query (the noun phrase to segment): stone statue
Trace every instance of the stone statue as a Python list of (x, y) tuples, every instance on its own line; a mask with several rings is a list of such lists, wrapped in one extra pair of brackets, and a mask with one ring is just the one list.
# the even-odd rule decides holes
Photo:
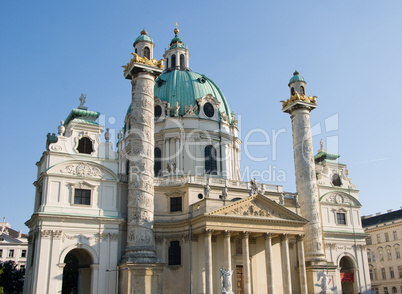
[(118, 140), (121, 141), (123, 136), (122, 131), (123, 130), (119, 130), (118, 136)]
[(298, 194), (295, 194), (294, 197), (295, 205), (296, 207), (300, 207), (298, 199)]
[(324, 144), (322, 138), (320, 141), (320, 150), (319, 151), (325, 150), (324, 149)]
[(166, 109), (166, 114), (169, 118), (170, 117), (171, 107), (169, 102), (167, 102)]
[(174, 116), (177, 117), (179, 116), (179, 111), (180, 107), (177, 101), (176, 100), (175, 109), (174, 107), (175, 112)]
[(80, 100), (80, 104), (78, 108), (82, 108), (86, 107), (84, 105), (86, 102), (86, 95), (82, 94), (81, 95), (79, 99)]
[(237, 127), (238, 121), (235, 117), (235, 113), (233, 112), (231, 113), (232, 125), (233, 127)]
[(60, 125), (58, 127), (58, 134), (61, 136), (63, 136), (64, 132), (65, 132), (64, 121), (60, 121)]
[(232, 283), (231, 279), (233, 272), (233, 271), (226, 270), (222, 267), (220, 270), (220, 277), (222, 277), (222, 287), (221, 292), (222, 294), (224, 293), (226, 294), (233, 293), (232, 290)]
[(111, 137), (109, 130), (109, 128), (107, 128), (104, 136), (105, 136), (106, 143), (107, 141), (108, 143)]
[(321, 286), (322, 291), (327, 291), (328, 289), (329, 284), (331, 281), (331, 280), (328, 276), (328, 275), (324, 270), (323, 275)]
[(228, 195), (228, 191), (227, 184), (225, 184), (225, 186), (222, 192), (222, 200), (226, 200)]
[(176, 163), (174, 162), (169, 162), (168, 165), (168, 172), (170, 173), (174, 173), (176, 169)]
[(228, 117), (226, 113), (227, 112), (220, 112), (220, 113), (222, 120), (222, 121), (227, 122), (228, 122)]
[(189, 116), (191, 115), (195, 115), (195, 111), (199, 108), (198, 107), (197, 105), (193, 106), (192, 105), (191, 103), (190, 106), (186, 105), (185, 108), (185, 115)]
[(209, 196), (210, 191), (209, 180), (204, 187), (204, 194), (205, 198), (208, 198)]
[(251, 195), (252, 195), (256, 194), (258, 190), (258, 186), (255, 178), (253, 178), (255, 179), (250, 181), (251, 191)]
[(284, 196), (282, 192), (279, 197), (279, 203), (280, 205), (284, 205)]

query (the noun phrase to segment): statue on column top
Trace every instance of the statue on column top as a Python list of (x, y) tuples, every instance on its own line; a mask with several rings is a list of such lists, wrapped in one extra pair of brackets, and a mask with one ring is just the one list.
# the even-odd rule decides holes
[(79, 99), (80, 100), (80, 104), (78, 108), (80, 109), (87, 110), (87, 106), (86, 108), (84, 105), (86, 102), (86, 95), (82, 93), (81, 94), (81, 95)]

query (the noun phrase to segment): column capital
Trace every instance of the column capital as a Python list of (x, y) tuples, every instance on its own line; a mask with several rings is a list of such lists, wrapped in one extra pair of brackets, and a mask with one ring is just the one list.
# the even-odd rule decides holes
[(297, 236), (296, 234), (296, 239), (299, 243), (299, 241), (303, 241), (303, 240), (305, 236), (304, 234), (298, 234)]
[(207, 236), (212, 236), (212, 235), (214, 231), (214, 230), (209, 229), (205, 229), (204, 232)]
[(233, 231), (229, 230), (226, 230), (222, 232), (223, 236), (227, 238), (230, 238)]
[(252, 232), (247, 231), (243, 231), (241, 234), (241, 235), (243, 239), (247, 238), (248, 239), (251, 233)]
[(289, 238), (289, 234), (287, 233), (283, 233), (285, 234), (281, 234), (280, 237), (281, 241), (285, 241), (286, 239), (286, 242)]
[(269, 240), (272, 239), (273, 235), (273, 233), (264, 233), (264, 236), (265, 240)]

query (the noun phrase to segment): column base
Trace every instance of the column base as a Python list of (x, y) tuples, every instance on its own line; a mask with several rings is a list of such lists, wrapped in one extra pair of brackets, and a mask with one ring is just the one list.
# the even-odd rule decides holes
[(165, 264), (161, 263), (149, 264), (141, 264), (128, 262), (124, 262), (119, 265), (119, 293), (130, 294), (163, 294), (163, 270)]
[[(324, 261), (317, 262), (313, 262), (309, 261), (311, 262), (306, 262), (306, 273), (307, 281), (308, 293), (321, 294), (337, 293), (336, 277), (337, 271), (337, 266), (332, 263), (322, 262)], [(326, 279), (324, 273), (328, 275)], [(327, 284), (326, 290), (325, 288), (325, 284)]]
[(125, 253), (121, 261), (121, 263), (127, 263), (148, 264), (154, 264), (161, 263), (161, 262), (158, 258), (153, 250), (141, 249), (126, 248)]

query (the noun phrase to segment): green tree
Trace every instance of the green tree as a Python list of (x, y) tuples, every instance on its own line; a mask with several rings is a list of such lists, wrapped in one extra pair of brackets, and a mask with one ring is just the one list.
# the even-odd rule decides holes
[(4, 293), (5, 294), (19, 294), (23, 292), (24, 274), (22, 270), (17, 269), (17, 264), (13, 261), (8, 261), (4, 262), (0, 262), (0, 294)]

